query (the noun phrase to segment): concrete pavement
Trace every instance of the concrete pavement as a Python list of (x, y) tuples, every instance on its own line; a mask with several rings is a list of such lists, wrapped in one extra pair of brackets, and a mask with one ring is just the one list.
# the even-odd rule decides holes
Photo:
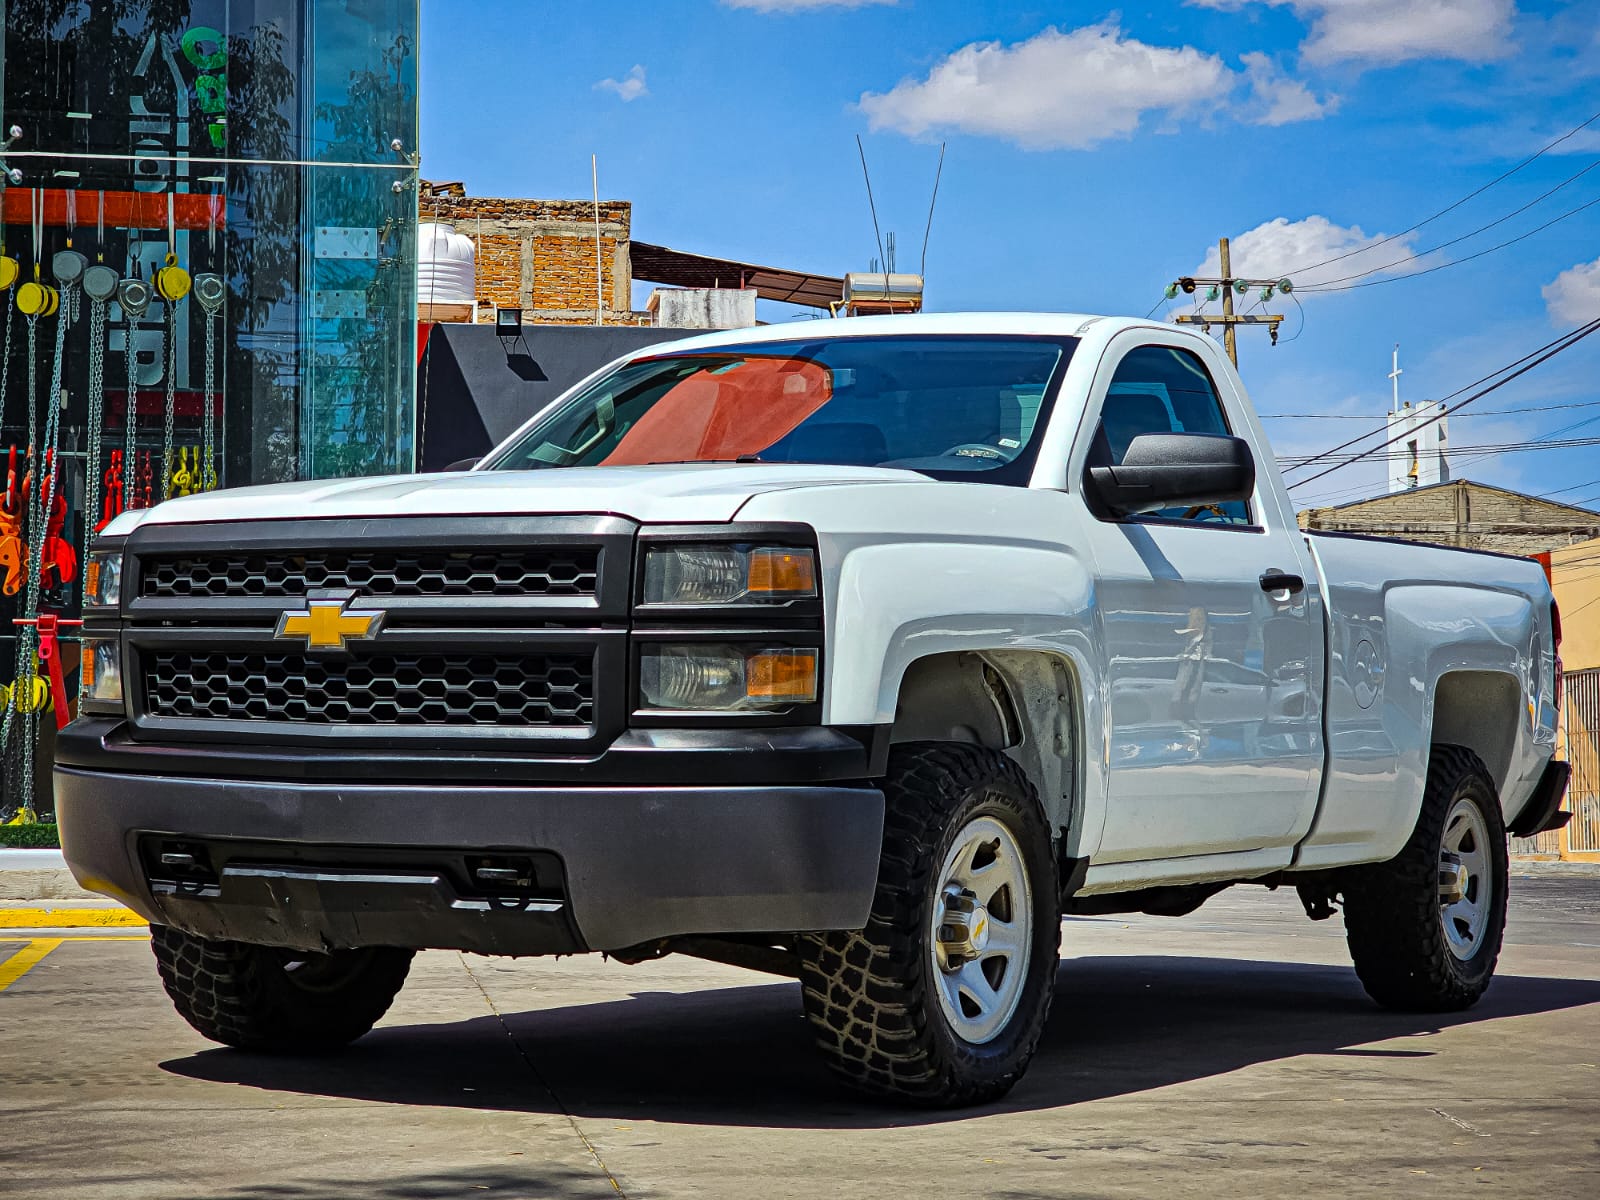
[(1380, 1013), (1366, 1002), (1347, 963), (1339, 921), (1307, 923), (1293, 895), (1235, 888), (1189, 918), (1069, 920), (1053, 1020), (1029, 1075), (1004, 1104), (970, 1112), (933, 1114), (876, 1107), (837, 1090), (812, 1058), (794, 984), (680, 957), (630, 968), (596, 959), (498, 961), (440, 952), (421, 955), (390, 1017), (347, 1053), (320, 1060), (270, 1060), (209, 1046), (176, 1017), (161, 992), (145, 940), (130, 931), (69, 931), (0, 993), (0, 1193), (42, 1197), (610, 1197), (1050, 1197), (1459, 1195), (1590, 1197), (1600, 1193), (1600, 884), (1584, 878), (1519, 878), (1500, 977), (1478, 1009), (1440, 1018)]

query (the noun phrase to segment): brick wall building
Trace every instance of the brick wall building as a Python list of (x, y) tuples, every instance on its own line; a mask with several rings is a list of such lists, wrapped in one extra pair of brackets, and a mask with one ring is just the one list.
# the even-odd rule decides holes
[(1304, 529), (1362, 533), (1448, 546), (1523, 555), (1538, 554), (1600, 536), (1600, 513), (1466, 480), (1459, 480), (1325, 508), (1309, 508), (1298, 515)]
[[(419, 197), (420, 220), (449, 224), (476, 243), (478, 321), (493, 321), (496, 307), (522, 308), (525, 323), (595, 324), (597, 294), (595, 208), (591, 200), (511, 199), (467, 196), (461, 183), (423, 183)], [(602, 324), (638, 324), (640, 319), (632, 312), (631, 202), (603, 199), (599, 206), (599, 294)]]

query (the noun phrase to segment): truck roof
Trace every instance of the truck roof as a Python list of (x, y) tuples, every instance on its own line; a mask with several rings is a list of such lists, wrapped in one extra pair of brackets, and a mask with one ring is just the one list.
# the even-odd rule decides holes
[[(1159, 328), (1169, 331), (1174, 327), (1134, 317), (1071, 313), (984, 312), (941, 312), (799, 321), (721, 331), (662, 344), (675, 352), (755, 343), (841, 337), (932, 335), (1008, 335), (1062, 337), (1081, 337), (1091, 325), (1104, 335), (1138, 326)], [(639, 352), (649, 354), (657, 348), (652, 347)]]

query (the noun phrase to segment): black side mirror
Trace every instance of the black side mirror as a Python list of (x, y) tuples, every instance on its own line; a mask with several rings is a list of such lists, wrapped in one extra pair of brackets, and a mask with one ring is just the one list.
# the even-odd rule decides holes
[(1143, 434), (1133, 439), (1120, 466), (1091, 466), (1088, 471), (1089, 486), (1099, 500), (1113, 515), (1127, 515), (1169, 507), (1200, 505), (1248, 499), (1254, 490), (1255, 470), (1249, 445), (1241, 438), (1223, 435), (1187, 433)]

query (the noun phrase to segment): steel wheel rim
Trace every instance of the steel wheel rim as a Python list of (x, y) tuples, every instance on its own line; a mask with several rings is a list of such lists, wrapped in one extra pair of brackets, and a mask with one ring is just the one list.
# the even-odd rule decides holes
[(1031, 883), (1019, 843), (1009, 827), (993, 817), (980, 816), (964, 826), (937, 872), (929, 931), (930, 967), (942, 1014), (953, 1034), (969, 1044), (983, 1045), (1003, 1033), (1020, 1003), (1028, 973), (1033, 925)]
[(311, 993), (335, 992), (359, 971), (365, 960), (365, 955), (346, 953), (339, 955), (284, 949), (278, 952), (278, 962), (285, 978), (299, 990)]
[(1471, 959), (1480, 949), (1494, 899), (1494, 881), (1492, 877), (1488, 824), (1478, 803), (1470, 797), (1457, 798), (1447, 815), (1441, 840), (1439, 872), (1440, 915), (1447, 946), (1454, 957), (1463, 961)]

